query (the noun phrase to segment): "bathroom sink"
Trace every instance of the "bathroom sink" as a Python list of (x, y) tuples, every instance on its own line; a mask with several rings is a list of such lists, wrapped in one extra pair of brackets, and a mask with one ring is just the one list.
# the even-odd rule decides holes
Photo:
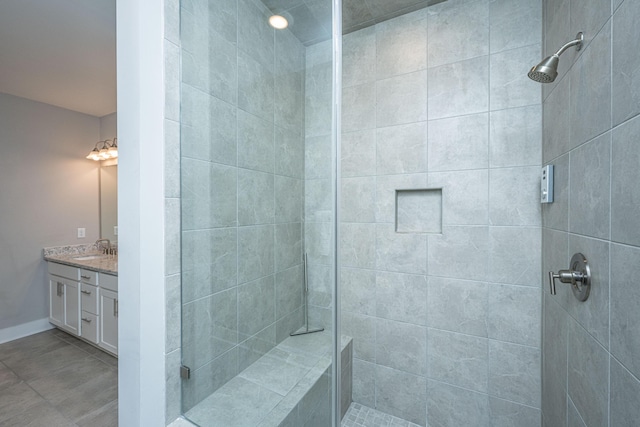
[(109, 257), (109, 255), (101, 254), (97, 255), (89, 255), (85, 256), (75, 257), (72, 259), (79, 261), (83, 261), (94, 260), (98, 259), (105, 258)]

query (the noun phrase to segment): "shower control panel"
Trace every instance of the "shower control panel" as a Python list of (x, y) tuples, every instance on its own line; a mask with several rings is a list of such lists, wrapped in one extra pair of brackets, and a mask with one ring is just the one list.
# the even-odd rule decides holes
[(548, 165), (542, 168), (541, 181), (541, 203), (552, 203), (554, 198), (553, 191), (553, 179), (554, 165)]

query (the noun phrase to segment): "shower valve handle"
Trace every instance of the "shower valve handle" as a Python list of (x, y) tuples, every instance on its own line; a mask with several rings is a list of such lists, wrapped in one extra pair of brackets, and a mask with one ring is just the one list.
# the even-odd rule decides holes
[(559, 270), (557, 274), (551, 271), (550, 270), (549, 275), (550, 291), (552, 295), (556, 295), (556, 291), (555, 280), (559, 279), (561, 283), (565, 283), (574, 285), (577, 282), (581, 282), (584, 280), (584, 276), (581, 272), (570, 270)]
[(555, 282), (557, 278), (562, 283), (570, 284), (573, 292), (577, 299), (584, 302), (588, 297), (590, 292), (591, 278), (591, 272), (586, 258), (580, 253), (576, 253), (572, 258), (570, 268), (568, 269), (559, 270), (558, 273), (549, 272), (549, 280), (550, 292), (552, 295), (556, 295), (556, 286)]

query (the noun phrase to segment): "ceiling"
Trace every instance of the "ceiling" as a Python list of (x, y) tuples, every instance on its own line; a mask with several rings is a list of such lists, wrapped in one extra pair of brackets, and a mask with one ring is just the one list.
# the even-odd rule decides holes
[[(98, 117), (116, 112), (116, 33), (115, 0), (0, 0), (0, 93), (5, 93), (49, 104)], [(306, 46), (331, 38), (331, 2), (327, 0), (262, 0), (273, 13), (284, 14), (291, 21), (290, 29)], [(343, 28), (345, 34), (445, 0), (343, 0)]]
[(98, 117), (116, 112), (116, 33), (115, 0), (0, 0), (0, 92), (49, 104)]
[[(309, 45), (331, 38), (332, 21), (331, 16), (332, 9), (331, 1), (327, 0), (263, 0), (264, 4), (274, 13), (284, 15), (290, 22), (289, 30), (304, 44)], [(343, 33), (346, 34), (395, 17), (439, 3), (446, 0), (343, 0)]]

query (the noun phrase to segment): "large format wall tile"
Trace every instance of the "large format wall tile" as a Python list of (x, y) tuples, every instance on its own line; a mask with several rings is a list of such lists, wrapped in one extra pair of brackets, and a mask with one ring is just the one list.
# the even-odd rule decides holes
[(490, 170), (490, 190), (489, 206), (490, 224), (496, 226), (537, 226), (541, 225), (539, 197), (539, 181), (540, 169), (536, 167), (494, 169)]
[(238, 113), (238, 167), (272, 173), (274, 172), (274, 142), (273, 138), (274, 128), (272, 122), (266, 121), (240, 110)]
[(569, 327), (568, 360), (568, 394), (587, 425), (606, 425), (608, 421), (609, 372), (608, 374), (609, 356), (604, 348), (588, 335), (585, 330), (574, 321), (570, 321)]
[(610, 200), (610, 173), (611, 133), (606, 133), (570, 153), (570, 171), (569, 212), (569, 231), (579, 234), (599, 238), (608, 238), (610, 234), (609, 216), (611, 207)]
[(490, 55), (490, 107), (491, 111), (507, 108), (511, 108), (539, 104), (541, 95), (539, 84), (527, 78), (527, 71), (540, 59), (540, 47), (538, 43), (531, 45)]
[(637, 19), (640, 14), (640, 5), (633, 1), (625, 1), (615, 14), (613, 18), (613, 50), (612, 73), (613, 121), (612, 125), (617, 125), (640, 113), (640, 56), (634, 54), (634, 40), (640, 39), (640, 28), (636, 25)]
[(423, 121), (427, 120), (427, 75), (426, 71), (419, 71), (413, 73), (401, 75), (382, 80), (378, 80), (376, 84), (376, 126), (381, 127)]
[(640, 290), (635, 284), (636, 270), (632, 267), (640, 254), (640, 248), (611, 244), (611, 288), (610, 292), (611, 298), (611, 354), (636, 376), (640, 376), (640, 360), (637, 356), (640, 352), (640, 337), (637, 332), (640, 325), (640, 313), (637, 309), (637, 302), (640, 297)]
[(427, 266), (425, 262), (427, 247), (427, 236), (424, 234), (405, 233), (407, 234), (396, 233), (393, 226), (386, 224), (378, 224), (376, 227), (376, 267), (378, 270), (389, 271), (413, 274), (426, 274), (427, 270)]
[(376, 296), (377, 292), (376, 275), (375, 271), (371, 270), (349, 268), (343, 267), (341, 271), (340, 281), (341, 285), (341, 308), (346, 311), (371, 316), (375, 315), (376, 311)]
[(636, 185), (640, 178), (640, 170), (637, 166), (640, 162), (640, 153), (638, 149), (637, 135), (640, 130), (640, 119), (636, 118), (613, 130), (611, 174), (611, 240), (634, 245), (640, 245), (640, 221), (636, 211), (640, 197), (640, 186)]
[(542, 12), (542, 2), (538, 1), (520, 0), (491, 0), (489, 4), (490, 36), (490, 43), (491, 54), (502, 51), (540, 43), (539, 30), (541, 28)]
[(377, 175), (400, 174), (426, 172), (427, 168), (427, 122), (420, 122), (411, 124), (380, 128), (376, 131), (376, 143), (375, 150), (377, 161), (376, 171)]
[(433, 380), (428, 380), (427, 406), (428, 420), (429, 426), (455, 427), (460, 426), (471, 425), (479, 427), (490, 427), (489, 398), (486, 394), (476, 392), (466, 389), (453, 386)]
[(425, 18), (410, 22), (406, 22), (402, 20), (394, 20), (384, 23), (383, 28), (379, 27), (376, 33), (376, 67), (377, 79), (381, 79), (426, 69), (427, 65), (427, 23)]
[(429, 171), (453, 171), (469, 169), (482, 169), (488, 167), (488, 156), (489, 134), (488, 130), (489, 122), (487, 113), (476, 114), (430, 121), (428, 129), (428, 154)]
[(610, 246), (609, 242), (571, 234), (569, 238), (569, 254), (583, 253), (589, 261), (592, 275), (592, 284), (588, 300), (581, 302), (574, 298), (572, 293), (566, 292), (567, 300), (560, 300), (567, 312), (577, 320), (579, 324), (605, 348), (609, 348), (609, 335), (610, 283), (609, 279), (610, 261)]
[(487, 1), (473, 1), (459, 7), (444, 9), (431, 14), (428, 19), (428, 66), (432, 67), (456, 62), (488, 54), (489, 50), (489, 5)]
[(414, 375), (379, 365), (376, 366), (376, 406), (378, 410), (391, 414), (422, 425), (426, 422), (426, 378)]
[(365, 130), (365, 131), (346, 133), (342, 135), (342, 171), (343, 177), (360, 176), (371, 176), (376, 174), (376, 130)]
[(540, 164), (542, 130), (540, 124), (542, 120), (542, 110), (540, 105), (529, 106), (490, 112), (490, 137), (489, 141), (490, 149), (490, 167), (507, 167), (536, 165)]
[(428, 173), (428, 187), (433, 188), (442, 188), (443, 207), (442, 205), (442, 221), (445, 226), (468, 225), (487, 225), (489, 216), (488, 186), (489, 174), (486, 169), (476, 170)]
[(429, 275), (436, 276), (482, 281), (486, 280), (488, 272), (488, 237), (489, 227), (444, 227), (442, 235), (429, 235), (429, 247), (427, 261)]
[(539, 407), (541, 398), (541, 381), (539, 368), (540, 364), (540, 348), (523, 346), (499, 341), (489, 340), (489, 394), (498, 397), (534, 407)]
[(487, 337), (487, 283), (434, 277), (428, 277), (427, 324), (433, 328), (483, 337)]
[(428, 76), (429, 81), (428, 94), (428, 103), (429, 119), (435, 119), (484, 112), (488, 110), (489, 104), (489, 63), (487, 55), (476, 58), (458, 62), (429, 69)]
[(488, 389), (488, 342), (487, 338), (466, 335), (433, 329), (428, 329), (428, 344), (429, 350), (427, 360), (428, 378), (476, 391), (486, 393)]
[(376, 324), (376, 352), (375, 359), (377, 364), (422, 376), (426, 375), (427, 345), (427, 333), (425, 327), (402, 322), (384, 319), (377, 319)]
[(633, 425), (640, 417), (640, 407), (634, 403), (640, 401), (640, 381), (627, 370), (619, 364), (615, 358), (610, 358), (611, 372), (610, 425), (613, 426)]
[(538, 287), (530, 287), (506, 285), (489, 284), (488, 319), (488, 338), (536, 347), (540, 346), (540, 331), (541, 327), (540, 316), (541, 305), (540, 300), (540, 291)]
[(519, 227), (490, 227), (490, 248), (489, 281), (508, 284), (531, 286), (539, 289), (540, 285), (538, 276), (541, 266), (540, 257), (535, 257), (528, 263), (522, 263), (522, 259), (527, 259), (541, 251), (541, 232), (539, 228)]
[(368, 27), (362, 30), (348, 34), (343, 37), (343, 87), (348, 87), (364, 83), (376, 81), (375, 69), (376, 59), (376, 34), (375, 27)]
[[(413, 275), (384, 272), (377, 272), (375, 279), (375, 297), (376, 301), (375, 314), (381, 318), (416, 324), (417, 325), (426, 325), (427, 315), (426, 305), (427, 297), (427, 286), (426, 277), (422, 275)], [(362, 294), (366, 296), (369, 292), (366, 291)]]
[(541, 414), (540, 410), (528, 406), (522, 405), (505, 400), (493, 397), (489, 397), (489, 407), (492, 426), (497, 427), (511, 427), (515, 426), (522, 427), (539, 427), (541, 424)]
[(610, 129), (611, 125), (611, 62), (602, 58), (608, 58), (611, 53), (611, 24), (609, 21), (592, 41), (569, 72), (571, 81), (571, 146), (575, 147)]

